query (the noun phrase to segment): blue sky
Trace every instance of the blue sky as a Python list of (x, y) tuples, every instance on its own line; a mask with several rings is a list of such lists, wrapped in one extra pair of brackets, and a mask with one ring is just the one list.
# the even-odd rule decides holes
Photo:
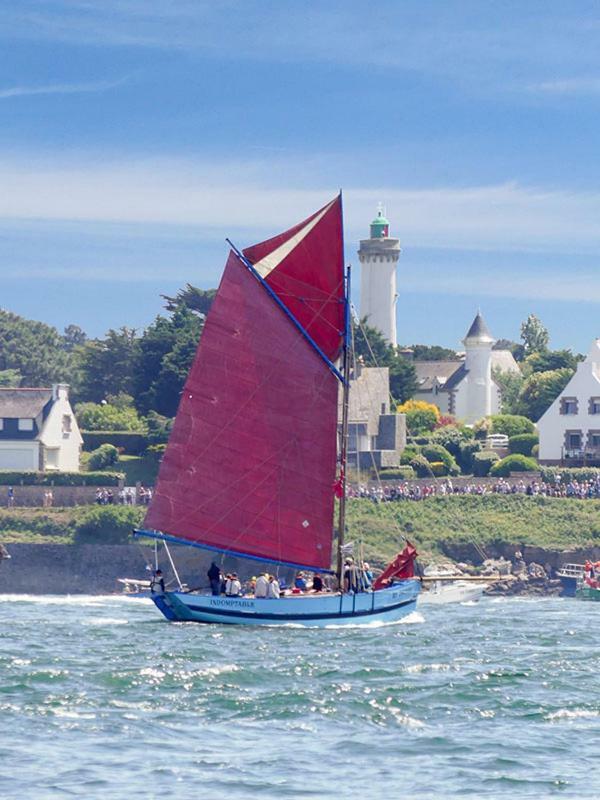
[(217, 284), (226, 254), (225, 235), (243, 246), (283, 230), (325, 203), (341, 186), (344, 190), (347, 257), (357, 265), (356, 249), (380, 200), (402, 245), (399, 274), (398, 340), (457, 346), (479, 306), (495, 336), (518, 339), (520, 322), (532, 311), (550, 328), (552, 346), (587, 351), (591, 339), (600, 335), (600, 160), (597, 156), (600, 121), (600, 8), (592, 2), (427, 2), (406, 0), (295, 2), (291, 0), (18, 0), (0, 0), (0, 306), (58, 326), (77, 323), (93, 336), (120, 325), (142, 328), (161, 310), (160, 292), (171, 293), (188, 281), (209, 289)]

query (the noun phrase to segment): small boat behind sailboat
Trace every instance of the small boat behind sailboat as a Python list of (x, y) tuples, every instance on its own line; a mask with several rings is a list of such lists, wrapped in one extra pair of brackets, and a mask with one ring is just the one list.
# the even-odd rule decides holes
[[(170, 439), (162, 462), (155, 494), (140, 534), (253, 560), (317, 572), (331, 572), (334, 531), (334, 493), (340, 497), (337, 549), (337, 584), (343, 588), (342, 544), (345, 525), (345, 466), (347, 434), (349, 339), (349, 272), (344, 271), (341, 194), (306, 220), (282, 234), (239, 253), (233, 246), (185, 386)], [(207, 596), (196, 592), (160, 592), (152, 595), (156, 605), (169, 620), (250, 624), (297, 624), (307, 626), (397, 620), (414, 609), (419, 588), (412, 565), (416, 554), (408, 544), (399, 561), (371, 592), (345, 592), (273, 598)], [(342, 389), (344, 413), (340, 449), (340, 474), (336, 481), (339, 385)]]

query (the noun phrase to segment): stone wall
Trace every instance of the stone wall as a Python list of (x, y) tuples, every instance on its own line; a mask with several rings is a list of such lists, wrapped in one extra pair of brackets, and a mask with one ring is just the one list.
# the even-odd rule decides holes
[[(152, 572), (145, 567), (154, 565), (154, 551), (152, 546), (135, 544), (127, 545), (81, 545), (11, 544), (6, 547), (11, 557), (0, 562), (0, 594), (106, 594), (123, 591), (117, 582), (117, 578), (149, 579)], [(191, 588), (208, 588), (206, 573), (213, 557), (224, 572), (238, 572), (242, 581), (264, 570), (274, 572), (276, 567), (258, 562), (243, 565), (238, 559), (230, 557), (222, 558), (206, 551), (185, 546), (171, 546), (171, 553), (181, 579)], [(166, 581), (175, 589), (174, 574), (165, 551), (159, 547), (159, 565), (163, 571)], [(279, 568), (279, 576), (289, 582), (293, 574), (293, 569)]]

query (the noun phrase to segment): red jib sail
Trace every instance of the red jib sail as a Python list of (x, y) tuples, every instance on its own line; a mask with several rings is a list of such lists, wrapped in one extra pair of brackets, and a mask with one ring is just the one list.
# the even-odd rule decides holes
[[(232, 252), (205, 325), (196, 357), (185, 386), (171, 436), (162, 462), (155, 494), (144, 527), (196, 543), (257, 557), (325, 569), (330, 568), (333, 519), (333, 485), (335, 474), (338, 382), (330, 368), (257, 277)], [(342, 344), (345, 300), (341, 227), (341, 202), (339, 197), (316, 214), (283, 235), (244, 251), (259, 273), (325, 354), (336, 358)]]

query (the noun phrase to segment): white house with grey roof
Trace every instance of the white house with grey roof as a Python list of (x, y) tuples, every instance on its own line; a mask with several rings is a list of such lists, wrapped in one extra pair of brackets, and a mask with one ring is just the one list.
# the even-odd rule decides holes
[(37, 471), (78, 471), (82, 439), (69, 399), (69, 387), (65, 384), (56, 384), (49, 388), (0, 388), (0, 470)]
[(577, 365), (577, 370), (567, 385), (542, 416), (537, 424), (539, 435), (539, 462), (546, 465), (579, 466), (600, 466), (600, 339), (596, 339), (592, 344), (586, 359)]
[(505, 372), (520, 372), (519, 368), (510, 350), (494, 350), (495, 339), (491, 335), (481, 314), (478, 312), (463, 341), (465, 348), (464, 357), (443, 361), (414, 361), (417, 377), (418, 389), (414, 396), (415, 400), (423, 400), (437, 406), (442, 414), (452, 414), (469, 425), (484, 417), (500, 412), (501, 400), (500, 390), (492, 375), (496, 369)]

